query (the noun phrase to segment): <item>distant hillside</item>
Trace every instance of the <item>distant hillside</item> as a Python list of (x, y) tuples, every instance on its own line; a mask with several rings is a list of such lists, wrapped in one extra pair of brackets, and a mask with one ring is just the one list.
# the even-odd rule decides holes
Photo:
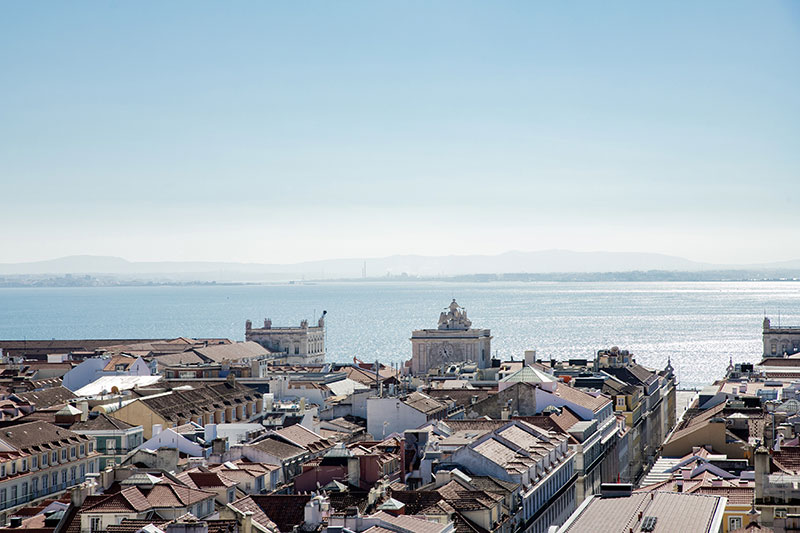
[(0, 276), (55, 276), (67, 274), (80, 275), (108, 275), (126, 278), (188, 281), (248, 282), (311, 279), (361, 278), (364, 261), (369, 278), (404, 274), (427, 277), (447, 277), (483, 274), (607, 273), (640, 271), (693, 272), (734, 270), (751, 271), (783, 271), (800, 270), (800, 261), (752, 265), (717, 265), (695, 262), (681, 257), (650, 253), (604, 252), (579, 252), (564, 250), (547, 250), (532, 252), (512, 251), (497, 255), (432, 256), (404, 255), (367, 259), (336, 259), (288, 264), (270, 264), (219, 262), (133, 262), (117, 257), (80, 255), (36, 262), (0, 264)]

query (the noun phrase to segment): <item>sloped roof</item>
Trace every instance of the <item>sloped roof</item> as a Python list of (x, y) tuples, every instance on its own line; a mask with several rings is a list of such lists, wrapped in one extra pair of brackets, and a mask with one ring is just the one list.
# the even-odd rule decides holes
[(207, 360), (219, 363), (227, 360), (232, 361), (248, 358), (256, 358), (269, 355), (271, 352), (258, 343), (250, 341), (227, 344), (218, 344), (194, 349), (193, 351)]
[(517, 382), (532, 383), (548, 383), (558, 381), (556, 377), (536, 369), (530, 366), (523, 366), (520, 370), (501, 379), (500, 382), (517, 383)]
[(233, 507), (242, 512), (250, 511), (254, 512), (253, 521), (267, 527), (274, 525), (282, 533), (291, 532), (294, 526), (302, 524), (304, 520), (304, 514), (305, 504), (311, 499), (311, 495), (249, 495), (230, 504)]
[(305, 449), (285, 442), (276, 438), (267, 437), (251, 445), (252, 446), (272, 456), (282, 460), (288, 459), (307, 453)]
[(50, 407), (62, 404), (72, 399), (76, 398), (76, 394), (62, 386), (58, 386), (36, 391), (18, 393), (14, 393), (13, 396), (34, 406), (40, 410)]
[(407, 397), (404, 401), (405, 404), (425, 414), (431, 414), (447, 408), (447, 404), (441, 401), (419, 392), (414, 392)]
[(564, 383), (558, 382), (556, 390), (554, 393), (558, 397), (586, 408), (596, 413), (605, 407), (611, 401), (609, 397), (602, 394), (593, 395), (576, 388), (571, 387)]
[(132, 357), (128, 355), (116, 355), (109, 358), (108, 362), (103, 369), (105, 371), (116, 371), (118, 365), (122, 365), (126, 371), (137, 359), (136, 357)]
[(304, 448), (310, 451), (315, 452), (333, 447), (335, 442), (328, 439), (306, 428), (299, 424), (285, 427), (274, 431), (274, 434), (279, 436), (287, 440), (294, 445)]
[(221, 487), (228, 487), (236, 485), (236, 482), (226, 477), (221, 471), (213, 472), (204, 472), (197, 470), (183, 472), (176, 477), (191, 488), (209, 490)]
[(200, 364), (205, 362), (205, 360), (193, 351), (186, 351), (182, 352), (161, 355), (155, 358), (158, 365), (162, 367), (168, 366), (192, 364)]
[(591, 531), (595, 533), (617, 533), (622, 530), (628, 530), (628, 524), (632, 524), (634, 533), (640, 533), (642, 522), (638, 521), (638, 514), (655, 517), (657, 521), (656, 531), (690, 533), (707, 533), (713, 517), (722, 510), (722, 500), (715, 496), (669, 492), (654, 491), (634, 493), (629, 497), (609, 498), (594, 496), (574, 514), (570, 518), (560, 531), (572, 533)]
[(86, 442), (89, 438), (46, 422), (37, 421), (35, 422), (29, 422), (0, 428), (0, 439), (18, 450), (35, 446), (41, 446), (53, 443), (58, 446), (64, 445), (70, 443)]
[(324, 385), (330, 390), (333, 395), (350, 395), (358, 391), (364, 391), (369, 390), (369, 387), (353, 379), (345, 378), (345, 379), (327, 383)]
[(71, 430), (76, 431), (120, 430), (126, 430), (137, 427), (119, 419), (107, 416), (105, 413), (98, 413), (97, 416), (92, 417), (90, 416), (86, 421), (73, 423), (70, 427)]
[(115, 388), (120, 391), (132, 389), (136, 387), (144, 387), (152, 385), (161, 380), (161, 376), (115, 375), (117, 376), (105, 375), (82, 387), (75, 391), (75, 395), (81, 397), (90, 396), (94, 396), (110, 392)]

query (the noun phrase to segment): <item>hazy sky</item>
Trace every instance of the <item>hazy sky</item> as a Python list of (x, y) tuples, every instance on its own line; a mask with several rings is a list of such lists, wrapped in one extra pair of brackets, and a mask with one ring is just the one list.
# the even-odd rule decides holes
[(665, 2), (211, 2), (183, 2), (2, 2), (0, 11), (0, 263), (44, 259), (73, 254), (117, 255), (133, 260), (227, 260), (285, 262), (336, 257), (371, 257), (401, 253), (446, 254), (549, 249), (662, 252), (710, 262), (754, 262), (800, 259), (800, 2)]

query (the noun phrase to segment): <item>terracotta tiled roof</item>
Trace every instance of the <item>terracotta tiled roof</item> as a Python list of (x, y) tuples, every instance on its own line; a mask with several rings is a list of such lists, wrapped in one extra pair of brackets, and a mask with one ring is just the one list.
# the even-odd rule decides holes
[(60, 405), (76, 397), (74, 393), (68, 389), (62, 386), (58, 386), (36, 391), (15, 393), (14, 396), (33, 405), (38, 409), (45, 409), (56, 405)]
[(259, 441), (251, 446), (281, 460), (289, 459), (307, 453), (305, 449), (287, 443), (276, 438), (267, 437)]
[(330, 505), (332, 510), (338, 512), (343, 512), (347, 509), (353, 507), (357, 507), (362, 514), (365, 511), (368, 504), (368, 499), (369, 493), (366, 491), (349, 490), (345, 491), (331, 492), (329, 495)]
[(108, 416), (104, 413), (100, 413), (95, 416), (91, 416), (84, 422), (78, 422), (70, 426), (70, 430), (82, 430), (86, 431), (101, 430), (127, 430), (136, 427), (121, 420)]
[(637, 524), (632, 530), (637, 533), (641, 531), (638, 520), (639, 512), (644, 516), (651, 516), (657, 519), (657, 531), (691, 533), (708, 532), (713, 515), (722, 511), (720, 499), (712, 496), (671, 492), (640, 492), (627, 497), (615, 498), (601, 498), (594, 496), (587, 504), (580, 507), (579, 511), (572, 515), (569, 522), (563, 526), (564, 531), (571, 533), (590, 531), (594, 533), (617, 533), (623, 530), (628, 531), (628, 524)]
[(414, 392), (407, 397), (403, 402), (411, 407), (425, 414), (432, 414), (447, 408), (447, 404), (444, 402), (431, 397), (419, 392)]
[(591, 410), (596, 413), (609, 404), (611, 400), (608, 396), (601, 394), (595, 396), (579, 389), (574, 388), (564, 383), (559, 382), (554, 394), (563, 399)]
[(782, 471), (792, 474), (796, 474), (800, 473), (800, 447), (781, 446), (780, 451), (774, 451), (772, 455), (772, 461), (775, 466)]
[[(302, 524), (304, 520), (305, 504), (311, 499), (311, 495), (250, 495), (235, 502), (230, 505), (243, 512), (248, 511), (254, 511), (253, 521), (268, 527), (273, 523), (282, 533), (291, 532), (294, 526)], [(267, 523), (263, 522), (266, 518)]]
[[(428, 389), (425, 393), (434, 398), (441, 399), (448, 398), (454, 401), (456, 405), (467, 408), (474, 401), (481, 401), (489, 397), (492, 392), (485, 389)], [(473, 398), (477, 398), (477, 400), (473, 400)]]
[(237, 484), (225, 476), (223, 472), (211, 472), (189, 471), (178, 474), (177, 478), (191, 488), (200, 489), (207, 489), (209, 490), (220, 487), (229, 487)]
[(136, 360), (136, 358), (125, 355), (116, 355), (111, 357), (108, 362), (103, 369), (104, 371), (109, 372), (117, 370), (117, 366), (120, 365), (124, 367), (123, 370), (127, 370), (129, 366), (133, 364)]
[(36, 421), (0, 428), (0, 441), (6, 442), (13, 448), (20, 450), (30, 448), (34, 446), (44, 446), (50, 444), (61, 446), (71, 443), (82, 443), (90, 440), (86, 437), (46, 422)]
[(298, 424), (275, 430), (275, 434), (295, 445), (306, 449), (312, 452), (316, 452), (328, 449), (334, 446), (335, 442), (328, 439)]
[(697, 494), (701, 494), (715, 496), (723, 496), (727, 498), (728, 504), (744, 506), (752, 504), (754, 496), (755, 490), (754, 486), (727, 486), (717, 487), (704, 485), (694, 489), (690, 492)]
[(142, 512), (152, 509), (152, 505), (141, 491), (136, 487), (131, 487), (114, 494), (109, 495), (105, 498), (88, 506), (86, 500), (81, 508), (81, 513), (90, 511), (103, 513)]

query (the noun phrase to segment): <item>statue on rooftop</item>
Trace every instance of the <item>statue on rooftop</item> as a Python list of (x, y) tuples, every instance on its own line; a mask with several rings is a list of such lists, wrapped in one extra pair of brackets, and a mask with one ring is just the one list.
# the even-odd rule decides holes
[(469, 329), (471, 325), (471, 321), (468, 319), (466, 310), (458, 305), (454, 298), (450, 305), (446, 308), (447, 312), (440, 313), (438, 329), (455, 330), (465, 330)]

